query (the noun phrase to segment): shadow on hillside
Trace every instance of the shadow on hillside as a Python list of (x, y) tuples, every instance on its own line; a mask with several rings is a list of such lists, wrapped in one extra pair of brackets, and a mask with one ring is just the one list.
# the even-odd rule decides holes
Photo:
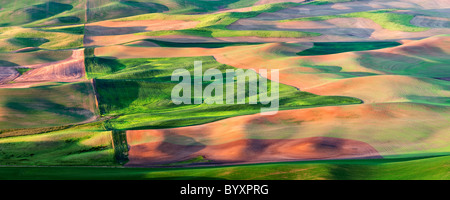
[(12, 44), (17, 46), (24, 47), (38, 47), (45, 43), (49, 42), (51, 41), (45, 38), (28, 38), (20, 37), (16, 37), (14, 38), (8, 39), (7, 41)]
[(0, 60), (0, 67), (5, 67), (16, 66), (20, 66), (18, 64), (4, 60)]
[(328, 167), (329, 173), (328, 177), (324, 177), (327, 179), (336, 180), (360, 180), (373, 179), (374, 175), (376, 175), (377, 168), (374, 166), (367, 165), (361, 164), (333, 164)]
[(40, 20), (46, 18), (51, 17), (60, 13), (73, 9), (73, 5), (61, 3), (50, 1), (41, 4), (35, 5), (25, 9), (24, 11), (29, 17), (29, 21), (33, 21)]
[(104, 36), (117, 35), (130, 34), (142, 32), (146, 32), (146, 26), (125, 27), (111, 27), (95, 26), (89, 25), (91, 26), (86, 26), (85, 35), (90, 36)]
[(87, 1), (87, 12), (86, 14), (88, 22), (100, 21), (105, 20), (116, 18), (126, 17), (130, 16), (150, 13), (154, 13), (167, 11), (170, 9), (166, 6), (161, 4), (148, 2), (128, 1), (121, 0), (119, 1), (110, 1), (105, 1), (99, 2), (91, 1)]

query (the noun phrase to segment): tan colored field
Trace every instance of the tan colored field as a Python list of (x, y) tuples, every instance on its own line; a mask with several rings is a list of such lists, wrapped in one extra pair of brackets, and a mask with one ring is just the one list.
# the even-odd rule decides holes
[[(291, 85), (306, 91), (323, 95), (344, 95), (360, 98), (368, 103), (377, 102), (387, 102), (405, 95), (418, 95), (423, 92), (432, 96), (441, 95), (448, 95), (448, 91), (438, 92), (445, 89), (427, 84), (427, 80), (418, 78), (403, 76), (371, 76), (351, 78), (342, 75), (338, 73), (330, 73), (324, 72), (309, 66), (337, 66), (341, 67), (340, 72), (366, 72), (384, 75), (383, 69), (388, 69), (395, 66), (386, 66), (390, 63), (382, 63), (385, 65), (364, 65), (359, 61), (366, 56), (373, 56), (379, 59), (389, 58), (395, 61), (411, 63), (412, 57), (417, 58), (417, 64), (421, 64), (426, 58), (423, 56), (432, 56), (438, 58), (444, 58), (450, 50), (448, 45), (450, 37), (443, 36), (441, 37), (434, 37), (414, 42), (410, 42), (400, 46), (379, 50), (367, 51), (355, 53), (351, 52), (336, 54), (313, 56), (287, 57), (279, 53), (284, 51), (278, 49), (285, 49), (287, 53), (289, 48), (280, 45), (263, 45), (251, 48), (236, 50), (214, 56), (219, 62), (240, 68), (276, 68), (280, 69), (280, 82), (286, 84)], [(329, 87), (329, 89), (323, 89)]]
[(173, 57), (177, 57), (200, 56), (204, 56), (213, 55), (216, 50), (214, 50), (203, 48), (177, 48), (155, 47), (140, 47), (120, 46), (119, 45), (115, 46), (101, 47), (95, 49), (95, 56), (104, 56), (117, 58), (121, 59), (128, 58), (140, 58)]
[[(31, 52), (9, 53), (0, 53), (0, 59), (1, 61), (9, 63), (10, 64), (5, 66), (24, 66), (42, 64), (52, 62), (60, 61), (69, 58), (72, 54), (72, 50), (61, 50), (55, 51), (45, 50), (42, 50), (38, 51)], [(2, 63), (0, 66), (4, 66), (6, 65)]]
[(8, 81), (14, 81), (14, 83), (0, 85), (0, 88), (19, 88), (28, 87), (32, 85), (45, 83), (48, 82), (72, 82), (81, 81), (82, 78), (85, 77), (84, 56), (84, 49), (79, 50), (74, 50), (72, 56), (64, 60), (48, 63), (24, 66), (24, 67), (33, 69), (16, 78)]
[(433, 85), (428, 79), (394, 75), (381, 75), (377, 76), (372, 76), (352, 78), (344, 79), (307, 89), (308, 92), (321, 95), (330, 95), (349, 96), (356, 97), (363, 100), (366, 103), (389, 102), (408, 102), (412, 100), (410, 98), (424, 96), (431, 99), (433, 97), (438, 98), (444, 96), (450, 96), (450, 91), (444, 90), (438, 86)]
[(7, 83), (13, 80), (20, 75), (15, 69), (15, 67), (1, 67), (0, 70), (0, 87), (3, 84)]
[(138, 21), (104, 21), (92, 23), (86, 26), (86, 34), (90, 36), (109, 35), (119, 35), (135, 33), (142, 32), (164, 30), (176, 30), (183, 29), (192, 28), (196, 26), (198, 22), (196, 21), (167, 20), (142, 20)]

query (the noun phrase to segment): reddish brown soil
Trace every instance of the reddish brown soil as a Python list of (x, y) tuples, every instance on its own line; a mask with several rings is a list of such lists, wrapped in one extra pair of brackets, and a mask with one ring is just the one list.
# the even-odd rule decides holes
[[(128, 166), (145, 166), (159, 164), (167, 164), (179, 161), (187, 160), (199, 156), (203, 156), (213, 164), (249, 163), (262, 162), (271, 162), (301, 160), (330, 159), (359, 158), (382, 158), (374, 148), (363, 142), (345, 139), (326, 137), (311, 137), (313, 138), (291, 139), (244, 139), (222, 144), (214, 145), (205, 145), (195, 142), (194, 138), (186, 138), (192, 140), (192, 144), (188, 145), (181, 145), (163, 141), (144, 143), (130, 146)], [(127, 133), (128, 140), (133, 142), (143, 134), (150, 138), (152, 133), (143, 131), (132, 131)]]
[[(159, 164), (165, 164), (189, 159), (200, 155), (219, 163), (232, 163), (281, 161), (294, 160), (359, 158), (366, 157), (404, 154), (414, 151), (424, 151), (445, 148), (448, 144), (438, 141), (447, 141), (449, 128), (446, 122), (450, 113), (450, 109), (422, 104), (408, 103), (383, 103), (379, 104), (366, 104), (342, 106), (334, 106), (280, 111), (274, 115), (262, 115), (258, 114), (235, 117), (202, 125), (168, 129), (140, 130), (127, 131), (127, 140), (130, 147), (128, 166), (143, 166)], [(440, 114), (435, 114), (438, 108)], [(329, 145), (319, 145), (324, 143)]]

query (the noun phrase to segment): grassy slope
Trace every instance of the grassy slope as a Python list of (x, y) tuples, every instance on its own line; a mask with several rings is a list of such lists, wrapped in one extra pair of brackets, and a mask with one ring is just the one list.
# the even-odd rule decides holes
[[(448, 55), (444, 53), (436, 55), (428, 54), (425, 49), (422, 54), (418, 54), (417, 56), (408, 56), (400, 57), (390, 56), (386, 56), (386, 54), (377, 54), (371, 55), (367, 54), (362, 56), (360, 60), (362, 66), (384, 72), (388, 74), (394, 74), (415, 76), (424, 77), (436, 78), (441, 77), (450, 77), (450, 71), (448, 67)], [(436, 81), (432, 84), (438, 85), (442, 85), (445, 90), (450, 90), (449, 82), (441, 81)]]
[(105, 131), (98, 122), (97, 124), (80, 126), (58, 131), (34, 135), (0, 138), (0, 165), (115, 165), (114, 156), (114, 150), (112, 149), (111, 132)]
[[(214, 68), (219, 69), (225, 74), (225, 70), (234, 68), (218, 63), (211, 57), (188, 57), (183, 58), (126, 59), (116, 60), (97, 58), (87, 59), (86, 64), (89, 78), (97, 78), (96, 85), (99, 96), (99, 107), (102, 114), (121, 116), (108, 122), (107, 127), (115, 129), (126, 129), (159, 128), (176, 127), (201, 124), (239, 115), (254, 114), (260, 112), (260, 108), (269, 106), (258, 104), (254, 105), (216, 104), (209, 105), (205, 104), (197, 105), (175, 105), (171, 100), (171, 94), (172, 88), (179, 83), (170, 81), (173, 69), (185, 68), (192, 72), (194, 61), (203, 60), (203, 69)], [(294, 109), (317, 106), (360, 103), (360, 100), (348, 97), (333, 97), (319, 96), (309, 93), (301, 92), (294, 88), (280, 83), (280, 109)], [(204, 87), (210, 83), (204, 82)], [(248, 98), (248, 89), (246, 95)]]
[[(16, 1), (2, 0), (0, 4), (1, 5), (0, 16), (0, 52), (8, 52), (27, 47), (36, 47), (55, 50), (60, 49), (68, 49), (83, 47), (83, 36), (85, 9), (85, 1), (69, 0), (52, 1), (38, 0), (20, 0)], [(62, 27), (46, 29), (47, 28), (37, 28), (35, 27), (54, 26), (59, 26), (61, 25), (73, 25), (73, 27)]]
[(145, 168), (86, 168), (64, 167), (53, 168), (39, 167), (40, 168), (32, 167), (4, 167), (0, 168), (0, 179), (83, 179), (106, 180), (131, 179), (135, 180), (148, 179), (168, 179), (181, 180), (185, 179), (189, 180), (194, 179), (230, 179), (235, 180), (240, 179), (251, 180), (290, 180), (294, 179), (311, 180), (323, 179), (340, 180), (354, 179), (359, 180), (369, 179), (396, 180), (408, 180), (412, 179), (433, 180), (446, 180), (450, 179), (448, 172), (450, 161), (450, 156), (444, 156), (443, 157), (408, 159), (343, 160), (331, 161), (316, 161), (281, 163), (259, 164), (235, 166), (192, 168), (153, 169)]
[(0, 108), (2, 111), (2, 115), (0, 119), (0, 129), (21, 128), (26, 128), (52, 126), (56, 126), (81, 122), (90, 118), (94, 115), (94, 104), (92, 87), (89, 82), (78, 82), (80, 83), (62, 84), (54, 86), (44, 86), (32, 88), (14, 89), (0, 89)]
[(39, 64), (63, 60), (68, 58), (72, 55), (72, 51), (55, 51), (41, 50), (39, 51), (28, 52), (18, 53), (0, 53), (0, 66), (13, 66), (28, 65)]
[(155, 3), (151, 1), (142, 2), (136, 1), (123, 1), (101, 0), (95, 1), (89, 1), (87, 6), (88, 10), (87, 14), (88, 22), (100, 21), (104, 20), (117, 18), (148, 13), (151, 13), (168, 11), (170, 9), (164, 5), (159, 3)]
[[(81, 1), (77, 0), (60, 0), (56, 1), (38, 0), (22, 0), (18, 1), (0, 0), (1, 9), (0, 12), (0, 26), (11, 26), (22, 25), (35, 27), (40, 26), (72, 24), (78, 24), (86, 22), (85, 16), (89, 22), (105, 20), (149, 13), (162, 12), (178, 13), (179, 14), (212, 12), (221, 9), (232, 9), (252, 6), (258, 0), (224, 0), (218, 1), (196, 0), (135, 0), (131, 1), (105, 0), (89, 0), (86, 6), (86, 0)], [(84, 12), (87, 6), (89, 13)]]
[(63, 28), (62, 29), (37, 29), (31, 28), (13, 27), (9, 27), (7, 31), (0, 32), (0, 52), (8, 52), (16, 50), (27, 47), (36, 47), (55, 50), (62, 49), (67, 49), (78, 48), (83, 46), (83, 35), (79, 33), (81, 31), (71, 31)]
[(429, 30), (429, 28), (423, 27), (419, 27), (415, 26), (410, 23), (414, 16), (408, 14), (390, 13), (395, 9), (383, 9), (385, 10), (368, 11), (362, 12), (358, 12), (336, 15), (331, 15), (310, 17), (298, 18), (285, 20), (281, 20), (281, 22), (294, 21), (319, 21), (337, 18), (365, 18), (373, 20), (374, 22), (378, 24), (385, 29), (396, 31), (415, 32)]
[(30, 26), (53, 25), (84, 23), (84, 1), (72, 0), (46, 1), (48, 0), (22, 0), (18, 1), (2, 0), (0, 3), (4, 9), (0, 11), (0, 24), (3, 26), (10, 26), (25, 25)]
[(143, 14), (159, 12), (165, 12), (173, 14), (185, 14), (202, 13), (213, 12), (222, 9), (234, 9), (252, 6), (257, 0), (223, 0), (219, 1), (199, 0), (141, 0), (129, 1), (103, 0), (95, 0), (88, 3), (89, 10), (88, 17), (90, 21), (97, 21)]

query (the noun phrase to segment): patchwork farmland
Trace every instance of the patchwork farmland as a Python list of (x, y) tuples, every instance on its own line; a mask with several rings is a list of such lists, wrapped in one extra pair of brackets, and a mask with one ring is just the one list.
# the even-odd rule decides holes
[[(121, 179), (178, 179), (284, 180), (411, 179), (449, 179), (450, 145), (450, 3), (446, 0), (423, 1), (417, 0), (232, 0), (217, 1), (197, 0), (56, 0), (0, 0), (0, 180)], [(215, 84), (234, 90), (228, 94), (235, 98), (242, 92), (245, 96), (243, 104), (209, 103), (204, 95), (193, 94), (189, 99), (200, 104), (178, 104), (173, 101), (173, 89), (181, 82), (172, 80), (174, 71), (182, 69), (191, 74), (196, 74), (195, 63), (202, 61), (202, 72), (218, 70), (223, 77), (236, 75), (238, 70), (250, 72), (248, 78), (243, 78), (244, 90), (238, 88), (239, 80), (200, 80), (201, 91)], [(252, 104), (250, 99), (262, 99), (261, 93), (252, 93), (250, 85), (266, 82), (272, 96), (278, 86), (278, 112), (272, 115), (262, 115), (260, 110), (269, 106), (262, 102)], [(263, 74), (260, 70), (278, 70), (279, 78)], [(184, 82), (195, 83), (198, 78), (194, 75)]]

